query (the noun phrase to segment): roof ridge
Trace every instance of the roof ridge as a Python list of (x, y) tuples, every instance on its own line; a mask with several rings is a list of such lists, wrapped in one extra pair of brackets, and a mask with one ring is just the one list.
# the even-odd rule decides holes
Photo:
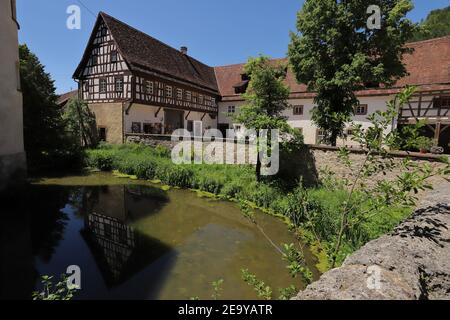
[[(214, 66), (214, 69), (219, 68), (232, 67), (240, 65), (245, 65), (246, 63), (247, 62), (243, 62), (241, 63), (237, 63), (226, 65)], [(269, 61), (273, 61), (284, 60), (288, 59), (288, 57), (283, 57), (285, 58), (269, 58)]]
[(450, 35), (445, 35), (447, 36), (442, 36), (434, 38), (433, 38), (422, 40), (410, 42), (407, 42), (406, 45), (419, 44), (417, 43), (433, 42), (439, 40), (446, 39), (444, 38), (449, 38), (450, 40)]
[(180, 52), (181, 51), (169, 45), (154, 37), (153, 37), (146, 33), (112, 16), (102, 11), (98, 13), (102, 16), (106, 16), (106, 17), (111, 19), (118, 23), (119, 23), (145, 36), (146, 37), (151, 39), (170, 49), (175, 51), (180, 55), (184, 56), (185, 55), (190, 58), (203, 65), (210, 68), (214, 68), (210, 66), (187, 54), (184, 54)]

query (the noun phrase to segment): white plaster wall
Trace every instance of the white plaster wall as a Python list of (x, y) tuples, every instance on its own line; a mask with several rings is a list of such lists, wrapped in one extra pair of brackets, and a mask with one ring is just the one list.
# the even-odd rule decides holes
[(16, 64), (19, 60), (18, 49), (18, 26), (12, 18), (10, 1), (0, 1), (0, 41), (1, 45), (0, 54), (0, 125), (1, 132), (0, 137), (0, 155), (4, 155), (15, 154), (24, 152), (23, 135), (22, 93), (17, 89), (18, 85), (16, 69)]
[[(289, 108), (283, 111), (283, 115), (287, 117), (290, 125), (295, 128), (301, 128), (304, 136), (304, 140), (306, 144), (316, 144), (317, 138), (317, 127), (312, 123), (311, 116), (311, 112), (314, 106), (313, 99), (290, 99), (288, 103), (292, 106), (297, 105), (303, 105), (303, 115), (293, 115), (293, 108)], [(361, 124), (365, 130), (370, 124), (366, 117), (378, 110), (385, 111), (387, 102), (394, 97), (388, 96), (376, 96), (372, 97), (362, 97), (359, 99), (361, 104), (368, 104), (368, 110), (367, 115), (355, 115), (352, 120), (354, 124)], [(232, 125), (233, 123), (232, 119), (226, 115), (228, 111), (228, 106), (234, 105), (236, 108), (236, 112), (239, 112), (239, 107), (245, 103), (241, 101), (236, 102), (219, 102), (219, 117), (218, 122), (219, 124), (224, 123)], [(345, 140), (339, 139), (337, 144), (344, 145), (355, 145), (355, 143), (349, 139)], [(347, 128), (352, 127), (348, 123)]]
[[(195, 112), (191, 111), (189, 115), (186, 114), (189, 112), (185, 112), (185, 128), (187, 128), (187, 121), (191, 120), (194, 121), (202, 121), (202, 127), (204, 130), (208, 128), (214, 129), (217, 128), (217, 115), (215, 119), (212, 119), (207, 113), (204, 117), (204, 113), (200, 112)], [(203, 120), (200, 119), (203, 117)]]
[(165, 110), (161, 109), (158, 114), (156, 118), (155, 115), (159, 108), (160, 107), (138, 104), (133, 104), (130, 109), (128, 113), (124, 115), (124, 125), (125, 133), (132, 133), (132, 122), (141, 122), (142, 124), (147, 123), (162, 123), (164, 116), (164, 111)]

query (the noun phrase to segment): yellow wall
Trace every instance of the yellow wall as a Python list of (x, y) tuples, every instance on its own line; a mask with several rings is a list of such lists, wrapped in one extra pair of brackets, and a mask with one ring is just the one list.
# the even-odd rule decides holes
[(18, 26), (12, 17), (11, 1), (0, 1), (0, 41), (1, 45), (0, 54), (0, 125), (1, 132), (0, 137), (0, 191), (6, 188), (11, 182), (18, 183), (19, 177), (24, 177), (26, 169), (26, 163), (24, 150), (23, 131), (22, 95), (18, 88), (19, 84), (18, 77), (17, 65), (19, 61), (18, 48)]
[(89, 104), (89, 108), (95, 115), (96, 119), (97, 127), (102, 127), (106, 128), (107, 143), (120, 144), (123, 142), (123, 110), (122, 103), (97, 103), (95, 104)]

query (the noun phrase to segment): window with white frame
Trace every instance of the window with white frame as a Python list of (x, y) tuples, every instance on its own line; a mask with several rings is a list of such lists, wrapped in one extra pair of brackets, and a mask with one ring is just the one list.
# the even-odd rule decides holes
[(182, 100), (183, 98), (183, 89), (179, 88), (177, 88), (176, 93), (177, 91), (176, 96), (177, 94), (177, 100)]
[(293, 115), (303, 115), (303, 105), (294, 105), (293, 108)]
[(172, 86), (167, 85), (166, 88), (166, 97), (171, 98), (172, 98), (173, 90)]
[(115, 78), (115, 91), (119, 93), (123, 92), (123, 87), (124, 81), (122, 77), (119, 77)]
[(354, 112), (355, 115), (365, 115), (367, 114), (368, 106), (367, 104), (359, 104), (359, 105), (355, 107)]
[(193, 94), (189, 91), (186, 91), (185, 95), (186, 93), (186, 99), (187, 101), (191, 101), (192, 95)]
[(146, 81), (145, 84), (145, 93), (152, 95), (153, 95), (154, 91), (154, 86), (152, 81)]
[(106, 93), (107, 91), (107, 82), (106, 78), (101, 78), (99, 83), (99, 92), (102, 93)]
[(198, 99), (198, 103), (200, 104), (204, 104), (204, 96), (200, 94)]

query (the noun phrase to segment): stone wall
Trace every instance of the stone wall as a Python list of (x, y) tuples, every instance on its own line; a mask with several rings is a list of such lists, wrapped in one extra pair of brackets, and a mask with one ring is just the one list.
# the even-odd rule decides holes
[[(339, 161), (337, 148), (321, 146), (309, 146), (310, 154), (308, 157), (308, 162), (313, 161), (319, 177), (321, 177), (321, 171), (327, 169), (327, 168), (334, 172), (338, 177), (347, 178), (352, 178), (362, 165), (364, 161), (365, 157), (361, 150), (355, 149), (350, 154), (350, 159), (353, 164), (350, 170)], [(419, 165), (427, 164), (434, 168), (442, 168), (444, 165), (438, 161), (439, 156), (428, 154), (424, 154), (408, 152), (392, 152), (395, 163), (399, 164), (402, 161), (407, 157)], [(372, 181), (383, 180), (389, 180), (393, 179), (402, 172), (399, 167), (393, 170), (393, 171), (386, 175), (381, 173), (373, 177)], [(434, 185), (438, 185), (446, 181), (441, 177), (435, 176), (437, 177), (431, 177), (429, 181)], [(309, 167), (311, 163), (304, 163), (305, 166)]]
[(325, 299), (339, 300), (358, 299), (389, 299), (404, 300), (427, 299), (450, 299), (450, 183), (446, 182), (427, 194), (411, 218), (404, 221), (391, 233), (368, 243), (345, 260), (342, 267), (331, 270), (322, 275), (320, 279), (309, 286), (297, 295), (296, 300)]

